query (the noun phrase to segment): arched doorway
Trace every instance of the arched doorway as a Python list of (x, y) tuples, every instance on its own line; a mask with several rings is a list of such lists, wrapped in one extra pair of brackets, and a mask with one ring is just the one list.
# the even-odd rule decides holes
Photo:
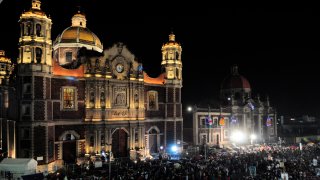
[(152, 127), (148, 130), (149, 140), (149, 147), (148, 145), (150, 153), (157, 153), (159, 151), (160, 145), (160, 133), (159, 135), (160, 130), (156, 127)]
[(124, 157), (128, 157), (128, 148), (127, 144), (128, 136), (127, 132), (123, 129), (116, 129), (112, 134), (112, 151), (114, 158)]
[(75, 140), (79, 139), (80, 136), (74, 131), (65, 131), (59, 138), (59, 140), (62, 141), (62, 158), (65, 163), (71, 164), (76, 163), (77, 155), (77, 154), (76, 147), (77, 149), (76, 143), (77, 141)]

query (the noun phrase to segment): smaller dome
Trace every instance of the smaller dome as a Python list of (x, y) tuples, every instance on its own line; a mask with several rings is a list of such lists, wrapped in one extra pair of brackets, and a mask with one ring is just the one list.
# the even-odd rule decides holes
[(175, 33), (174, 35), (172, 31), (171, 34), (169, 36), (169, 42), (165, 43), (163, 46), (163, 48), (167, 46), (172, 46), (181, 47), (179, 43), (175, 41)]
[(250, 83), (249, 82), (245, 77), (241, 76), (238, 72), (238, 67), (235, 65), (232, 67), (231, 74), (224, 79), (221, 85), (221, 89), (223, 90), (230, 89), (251, 89)]

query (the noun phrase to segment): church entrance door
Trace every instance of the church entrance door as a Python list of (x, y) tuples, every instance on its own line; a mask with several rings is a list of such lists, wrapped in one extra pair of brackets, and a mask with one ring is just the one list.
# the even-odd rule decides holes
[(128, 145), (127, 147), (128, 136), (126, 132), (122, 129), (117, 129), (112, 135), (112, 151), (114, 158), (128, 157)]

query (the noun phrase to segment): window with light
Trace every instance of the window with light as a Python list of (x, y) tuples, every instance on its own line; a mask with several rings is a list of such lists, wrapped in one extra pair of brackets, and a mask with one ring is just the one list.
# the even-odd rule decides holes
[(63, 101), (62, 104), (62, 109), (67, 110), (76, 110), (76, 88), (74, 87), (63, 87), (62, 94)]

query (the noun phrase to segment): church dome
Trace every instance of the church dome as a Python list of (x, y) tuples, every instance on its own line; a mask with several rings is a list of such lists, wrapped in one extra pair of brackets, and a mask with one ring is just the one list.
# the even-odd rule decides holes
[(85, 15), (79, 12), (73, 16), (72, 21), (72, 26), (65, 29), (56, 39), (54, 43), (54, 47), (61, 43), (67, 43), (69, 44), (74, 43), (75, 46), (80, 47), (87, 47), (87, 49), (92, 49), (102, 53), (103, 49), (103, 46), (99, 38), (91, 31), (86, 27), (86, 20)]
[(232, 67), (231, 74), (224, 79), (221, 85), (221, 89), (223, 90), (232, 89), (245, 89), (250, 90), (251, 88), (249, 81), (244, 77), (238, 73), (238, 67), (235, 65)]
[(102, 49), (102, 46), (101, 42), (97, 36), (87, 28), (79, 27), (68, 27), (68, 28), (64, 30), (60, 36), (58, 37), (56, 42), (59, 43), (79, 43), (93, 46), (97, 46), (98, 48)]

